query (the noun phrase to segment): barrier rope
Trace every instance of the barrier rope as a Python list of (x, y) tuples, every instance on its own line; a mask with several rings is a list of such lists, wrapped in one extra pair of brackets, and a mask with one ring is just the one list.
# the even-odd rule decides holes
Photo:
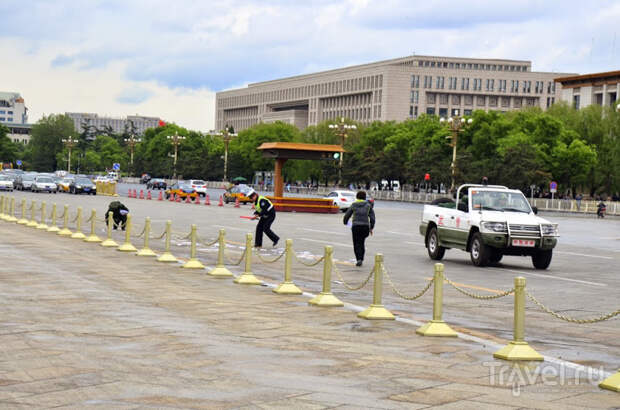
[(550, 309), (544, 305), (542, 303), (526, 290), (525, 292), (528, 298), (544, 311), (559, 319), (572, 323), (583, 324), (595, 323), (600, 322), (611, 319), (616, 316), (620, 315), (620, 310), (614, 311), (595, 318), (582, 319), (578, 319), (562, 315)]
[(163, 239), (166, 234), (166, 229), (164, 229), (163, 233), (161, 235), (157, 236), (150, 236), (149, 239), (156, 240), (158, 240)]
[(174, 239), (179, 240), (190, 239), (191, 237), (191, 230), (188, 234), (184, 234), (174, 231), (171, 232), (171, 237)]
[(336, 265), (337, 264), (332, 264), (333, 269), (336, 273), (339, 278), (339, 279), (346, 288), (352, 291), (356, 291), (362, 289), (368, 283), (374, 272), (374, 265), (373, 268), (370, 272), (365, 280), (358, 286), (352, 286), (347, 283), (344, 279), (341, 272), (339, 270)]
[(146, 228), (146, 224), (145, 224), (142, 229), (141, 233), (137, 235), (133, 234), (130, 235), (135, 238), (139, 238), (143, 236), (145, 233)]
[(482, 300), (488, 300), (497, 299), (514, 293), (515, 289), (513, 288), (507, 291), (494, 295), (481, 295), (469, 292), (463, 289), (458, 286), (448, 278), (444, 276), (445, 281), (458, 291), (463, 294), (472, 298)]
[(273, 259), (268, 259), (263, 257), (260, 253), (258, 249), (257, 250), (256, 248), (255, 253), (259, 260), (260, 260), (265, 263), (275, 263), (278, 261), (285, 255), (286, 251), (284, 250), (276, 257)]
[(240, 265), (243, 260), (244, 259), (247, 248), (245, 246), (244, 249), (239, 260), (235, 262), (231, 262), (231, 260), (226, 254), (226, 249), (224, 253), (224, 254), (230, 265), (236, 266)]
[(322, 256), (317, 260), (313, 261), (315, 262), (307, 263), (305, 262), (300, 258), (298, 256), (294, 251), (293, 254), (297, 262), (305, 266), (309, 267), (313, 267), (324, 261), (324, 256)]
[(87, 223), (91, 222), (93, 217), (92, 212), (91, 215), (88, 219), (87, 219), (83, 222)]
[(417, 299), (421, 297), (430, 289), (434, 282), (434, 278), (427, 280), (427, 285), (417, 294), (413, 296), (407, 296), (401, 292), (397, 289), (388, 272), (382, 264), (383, 274), (395, 294), (401, 298), (405, 300), (412, 301)]
[(219, 237), (210, 242), (206, 241), (202, 238), (201, 237), (197, 237), (197, 242), (201, 245), (209, 247), (214, 245), (215, 244), (219, 241)]
[(69, 222), (71, 223), (75, 223), (77, 221), (79, 214), (80, 213), (76, 213), (76, 215), (74, 219)]
[(66, 213), (66, 209), (63, 208), (63, 210), (62, 215), (58, 216), (57, 219), (59, 220), (64, 219)]

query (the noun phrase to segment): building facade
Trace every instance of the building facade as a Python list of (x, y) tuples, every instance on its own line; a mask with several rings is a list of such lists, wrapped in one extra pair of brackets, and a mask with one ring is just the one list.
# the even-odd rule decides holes
[(12, 124), (25, 124), (28, 122), (27, 109), (24, 100), (19, 93), (9, 92), (0, 92), (0, 123), (7, 125)]
[(224, 91), (216, 93), (216, 128), (221, 129), (228, 125), (239, 131), (261, 122), (281, 121), (293, 124), (302, 129), (326, 120), (344, 117), (363, 123), (369, 123), (376, 120), (403, 120), (417, 117), (424, 113), (442, 116), (467, 115), (476, 109), (506, 111), (530, 107), (547, 108), (560, 98), (561, 86), (553, 80), (565, 74), (542, 72), (531, 72), (531, 61), (420, 56), (410, 56), (401, 58), (258, 83), (249, 84), (246, 88)]
[(12, 142), (19, 143), (24, 145), (29, 143), (31, 139), (32, 124), (2, 124), (7, 127), (9, 131), (7, 136)]
[(610, 106), (615, 108), (617, 100), (620, 95), (620, 71), (607, 72), (590, 74), (556, 78), (555, 82), (561, 85), (561, 100), (567, 102), (577, 109), (583, 108), (594, 104), (602, 106)]
[(110, 127), (114, 133), (121, 134), (127, 130), (130, 131), (132, 130), (131, 124), (133, 124), (136, 135), (143, 135), (145, 130), (149, 128), (157, 127), (161, 119), (157, 117), (136, 116), (128, 116), (125, 118), (101, 117), (94, 113), (76, 113), (66, 112), (65, 114), (73, 120), (76, 131), (81, 132), (83, 131), (85, 126), (90, 126), (101, 130), (107, 127)]

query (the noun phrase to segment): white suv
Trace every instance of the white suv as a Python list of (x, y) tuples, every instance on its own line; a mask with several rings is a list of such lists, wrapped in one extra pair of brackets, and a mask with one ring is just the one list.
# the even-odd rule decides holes
[(31, 186), (31, 192), (40, 192), (57, 193), (58, 188), (51, 176), (36, 176)]
[(196, 191), (201, 197), (205, 197), (207, 192), (207, 189), (206, 182), (202, 180), (189, 180), (188, 182)]

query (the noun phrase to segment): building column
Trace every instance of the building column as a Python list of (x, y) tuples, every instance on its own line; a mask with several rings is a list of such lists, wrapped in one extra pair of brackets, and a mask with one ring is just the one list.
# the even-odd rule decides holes
[(608, 105), (608, 95), (607, 84), (604, 84), (603, 87), (602, 104), (603, 108), (604, 107)]
[(284, 187), (282, 174), (282, 170), (284, 163), (288, 160), (285, 158), (277, 158), (275, 162), (274, 183), (274, 197), (283, 197), (283, 187)]

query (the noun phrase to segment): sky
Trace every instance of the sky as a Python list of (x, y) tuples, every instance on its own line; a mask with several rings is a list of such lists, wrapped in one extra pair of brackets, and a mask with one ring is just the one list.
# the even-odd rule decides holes
[(157, 117), (197, 131), (206, 132), (214, 128), (215, 92), (244, 86), (249, 83), (416, 54), (423, 55), (530, 60), (533, 70), (569, 73), (587, 73), (618, 70), (620, 57), (620, 2), (604, 0), (585, 1), (481, 0), (458, 1), (414, 0), (299, 0), (0, 0), (0, 91), (20, 92), (29, 108), (29, 122), (34, 123), (44, 115), (72, 112), (90, 112), (117, 117), (137, 114)]

